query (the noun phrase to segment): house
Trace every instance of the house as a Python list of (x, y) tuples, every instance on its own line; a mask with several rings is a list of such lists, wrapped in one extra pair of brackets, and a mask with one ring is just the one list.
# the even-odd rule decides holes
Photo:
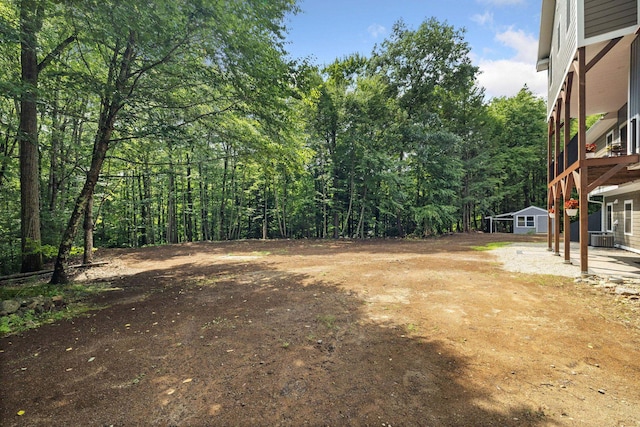
[[(548, 209), (555, 208), (557, 221), (548, 220), (548, 247), (559, 255), (560, 221), (564, 230), (569, 230), (570, 219), (564, 208), (564, 203), (572, 197), (579, 199), (579, 218), (580, 265), (582, 274), (588, 274), (588, 207), (591, 199), (603, 204), (604, 228), (612, 232), (620, 247), (640, 250), (640, 229), (634, 229), (640, 222), (640, 164), (638, 126), (640, 119), (640, 13), (639, 0), (543, 0), (542, 5), (537, 64), (537, 70), (548, 72)], [(564, 232), (564, 262), (570, 262), (570, 232)], [(599, 115), (600, 120), (587, 131), (587, 116)], [(569, 124), (574, 120), (577, 125), (577, 134), (573, 142)], [(594, 147), (593, 154), (586, 151)]]
[(548, 214), (547, 210), (533, 205), (516, 212), (512, 212), (484, 218), (489, 220), (489, 227), (490, 233), (495, 232), (498, 224), (506, 222), (510, 226), (512, 222), (512, 227), (502, 227), (505, 228), (512, 228), (513, 234), (543, 234), (548, 232), (548, 224), (547, 222)]

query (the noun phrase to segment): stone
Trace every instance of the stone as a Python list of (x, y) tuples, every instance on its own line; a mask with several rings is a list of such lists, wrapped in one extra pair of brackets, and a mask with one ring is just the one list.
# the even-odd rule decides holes
[(18, 301), (14, 300), (5, 300), (0, 303), (0, 315), (8, 315), (12, 314), (16, 312), (20, 309), (21, 305), (22, 304)]
[(633, 296), (640, 295), (640, 289), (631, 288), (631, 287), (618, 286), (615, 290), (615, 293), (619, 295), (628, 296)]
[(622, 278), (616, 277), (610, 277), (608, 280), (609, 282), (617, 284), (621, 284), (625, 282), (624, 281)]

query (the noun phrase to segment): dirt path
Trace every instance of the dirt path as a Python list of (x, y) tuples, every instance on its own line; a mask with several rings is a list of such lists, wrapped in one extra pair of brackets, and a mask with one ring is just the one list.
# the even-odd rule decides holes
[(175, 425), (185, 426), (414, 425), (523, 425), (640, 426), (640, 336), (637, 301), (620, 301), (596, 289), (559, 277), (504, 272), (490, 253), (470, 250), (470, 246), (497, 240), (496, 236), (474, 235), (423, 241), (291, 241), (194, 244), (111, 252), (112, 265), (99, 271), (117, 290), (100, 295), (96, 302), (107, 307), (72, 322), (63, 322), (0, 340), (0, 425), (7, 426), (81, 425), (86, 426)]

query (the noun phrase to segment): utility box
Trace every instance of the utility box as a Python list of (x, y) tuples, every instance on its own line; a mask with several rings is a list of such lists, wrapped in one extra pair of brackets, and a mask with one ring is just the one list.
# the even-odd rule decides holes
[(614, 238), (613, 234), (608, 234), (602, 233), (598, 234), (594, 233), (591, 236), (591, 246), (596, 247), (601, 247), (614, 248)]

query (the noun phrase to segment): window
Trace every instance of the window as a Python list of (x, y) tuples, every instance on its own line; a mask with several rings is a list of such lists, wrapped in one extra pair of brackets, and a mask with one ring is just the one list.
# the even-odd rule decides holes
[(614, 133), (615, 132), (611, 131), (606, 135), (606, 145), (607, 147), (611, 147), (613, 145), (614, 137)]
[(557, 49), (559, 53), (560, 51), (561, 45), (561, 41), (560, 30), (561, 26), (559, 22), (558, 24), (557, 29)]
[(622, 148), (627, 149), (627, 124), (625, 123), (624, 125), (619, 128), (619, 144)]
[(567, 31), (569, 30), (571, 22), (571, 1), (573, 0), (566, 0), (566, 23)]
[(524, 227), (531, 228), (535, 227), (535, 220), (534, 216), (518, 216), (517, 219), (517, 226), (520, 227)]
[(611, 232), (613, 231), (613, 203), (607, 203), (606, 208), (605, 227), (606, 231)]
[(631, 142), (630, 147), (631, 145), (630, 154), (634, 154), (639, 152), (638, 147), (638, 143), (637, 138), (638, 140), (637, 131), (637, 119), (635, 118), (631, 120), (631, 131), (630, 140)]
[(633, 205), (633, 201), (631, 200), (626, 200), (624, 203), (624, 234), (627, 235), (632, 235), (632, 221)]

